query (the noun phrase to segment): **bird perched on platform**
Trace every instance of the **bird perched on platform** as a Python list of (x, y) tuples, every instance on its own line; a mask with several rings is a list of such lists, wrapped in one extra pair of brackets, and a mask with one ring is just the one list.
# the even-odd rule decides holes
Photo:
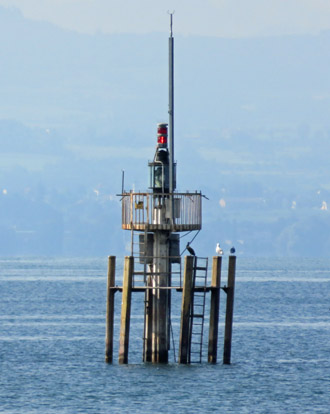
[(188, 241), (186, 248), (190, 254), (190, 255), (195, 256), (195, 252), (192, 247), (191, 247), (189, 242)]
[(233, 254), (234, 254), (236, 250), (235, 251), (235, 247), (233, 247), (230, 249), (230, 253)]
[(220, 243), (217, 243), (216, 248), (216, 252), (218, 255), (222, 255), (223, 253), (223, 251), (219, 244)]

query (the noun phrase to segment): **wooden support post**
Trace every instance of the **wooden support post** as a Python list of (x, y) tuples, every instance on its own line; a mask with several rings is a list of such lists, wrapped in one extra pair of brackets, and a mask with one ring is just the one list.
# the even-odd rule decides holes
[[(167, 343), (167, 349), (170, 350), (171, 348), (171, 301), (172, 299), (171, 294), (171, 290), (170, 288), (167, 292), (167, 302), (168, 300), (167, 306), (167, 310), (168, 314), (167, 316), (168, 324)], [(169, 269), (168, 282), (168, 286), (171, 287), (172, 283), (172, 265), (170, 261), (169, 262)]]
[(194, 256), (185, 256), (184, 272), (184, 276), (182, 297), (181, 318), (180, 336), (179, 345), (179, 363), (187, 364), (190, 352), (190, 340), (189, 336), (190, 332), (190, 316), (192, 299), (193, 291), (193, 278)]
[[(157, 346), (158, 318), (158, 302), (157, 293), (158, 293), (157, 289), (152, 289), (151, 292), (152, 313), (151, 318), (152, 328), (151, 332), (152, 340), (152, 353), (151, 351), (152, 358), (152, 362), (157, 364), (158, 360)], [(152, 283), (153, 287), (157, 287), (157, 281), (156, 279), (157, 277), (153, 275), (152, 278)]]
[[(168, 322), (169, 324), (168, 315), (168, 290), (162, 289), (158, 289), (158, 300), (157, 325), (158, 329), (157, 334), (157, 363), (168, 363), (168, 337), (167, 339), (168, 331)], [(159, 283), (162, 288), (168, 284), (163, 282), (165, 281)]]
[(129, 337), (130, 323), (131, 298), (132, 282), (133, 272), (134, 260), (133, 256), (126, 256), (124, 263), (123, 288), (122, 293), (121, 323), (120, 332), (119, 359), (119, 364), (127, 364), (128, 362)]
[(224, 344), (223, 363), (226, 364), (230, 364), (231, 358), (231, 352), (232, 330), (233, 318), (234, 296), (235, 282), (236, 260), (236, 256), (229, 256), (228, 276), (227, 293), (226, 313), (225, 328)]
[(108, 256), (108, 264), (107, 287), (107, 294), (106, 317), (106, 338), (105, 343), (106, 341), (105, 354), (105, 361), (108, 363), (112, 363), (113, 359), (113, 342), (114, 320), (114, 308), (115, 294), (115, 290), (110, 288), (114, 288), (115, 284), (115, 274), (116, 256)]
[[(144, 338), (143, 362), (152, 362), (152, 314), (153, 316), (152, 307), (153, 303), (152, 294), (152, 289), (147, 289), (145, 293), (145, 315)], [(148, 276), (147, 283), (147, 287), (152, 287), (152, 280), (151, 276)]]
[(221, 268), (222, 258), (221, 256), (214, 256), (212, 263), (212, 277), (211, 286), (212, 288), (211, 295), (210, 312), (209, 329), (208, 356), (208, 363), (216, 363), (217, 361), (218, 330), (220, 299)]

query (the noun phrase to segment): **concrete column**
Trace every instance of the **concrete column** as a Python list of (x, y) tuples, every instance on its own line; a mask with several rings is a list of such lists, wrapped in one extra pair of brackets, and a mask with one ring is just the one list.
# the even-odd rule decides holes
[(152, 325), (153, 329), (152, 352), (152, 362), (159, 363), (168, 363), (168, 357), (168, 290), (163, 288), (167, 288), (169, 283), (169, 233), (164, 231), (159, 231), (154, 233), (154, 276), (153, 285), (156, 289), (153, 289), (153, 321)]

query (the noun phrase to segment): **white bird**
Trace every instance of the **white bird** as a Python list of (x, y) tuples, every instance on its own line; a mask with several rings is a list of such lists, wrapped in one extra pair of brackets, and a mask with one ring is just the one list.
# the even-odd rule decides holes
[(223, 251), (219, 244), (220, 243), (217, 243), (216, 248), (216, 252), (218, 255), (222, 255), (223, 253)]

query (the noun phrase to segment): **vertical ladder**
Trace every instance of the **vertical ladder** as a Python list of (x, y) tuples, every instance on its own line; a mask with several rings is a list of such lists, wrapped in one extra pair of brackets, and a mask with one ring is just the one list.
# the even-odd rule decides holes
[[(133, 286), (144, 286), (146, 282), (148, 269), (147, 265), (147, 261), (145, 258), (147, 250), (147, 231), (143, 232), (139, 232), (137, 231), (131, 230), (131, 254), (134, 258), (133, 282)], [(142, 242), (140, 236), (142, 235), (144, 236)]]
[(189, 363), (202, 363), (203, 339), (204, 322), (205, 312), (206, 292), (207, 280), (208, 258), (200, 258), (196, 257), (194, 261), (193, 278), (193, 293), (190, 316), (190, 342), (188, 360)]
[[(147, 286), (148, 276), (148, 267), (146, 255), (147, 255), (147, 232), (146, 227), (144, 233), (139, 231), (134, 231), (132, 227), (131, 234), (131, 254), (134, 258), (133, 281), (133, 287), (138, 286)], [(143, 362), (151, 362), (150, 355), (147, 355), (146, 351), (147, 347), (147, 339), (146, 335), (147, 329), (147, 315), (150, 304), (150, 292), (147, 288), (144, 295), (144, 313), (143, 342)], [(143, 235), (143, 241), (141, 236)]]
[(141, 248), (144, 252), (145, 251), (146, 245), (146, 238), (144, 238), (144, 242), (142, 246), (140, 247), (141, 242), (140, 239), (140, 234), (146, 234), (140, 231), (135, 231), (132, 227), (131, 234), (131, 256), (138, 258), (140, 257), (140, 250)]

